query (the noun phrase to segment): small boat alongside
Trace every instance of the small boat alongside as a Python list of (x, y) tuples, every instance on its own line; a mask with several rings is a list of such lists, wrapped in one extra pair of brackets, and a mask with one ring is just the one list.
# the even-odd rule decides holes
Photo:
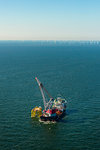
[[(60, 97), (58, 97), (55, 99), (50, 95), (43, 85), (39, 80), (37, 77), (35, 78), (39, 86), (43, 99), (44, 106), (44, 110), (42, 112), (42, 107), (37, 107), (37, 106), (31, 110), (31, 118), (36, 117), (38, 117), (40, 121), (57, 121), (62, 118), (66, 115), (66, 107), (67, 101), (64, 99)], [(46, 91), (46, 93), (50, 99), (47, 103), (46, 101), (46, 98), (44, 93), (45, 93)]]

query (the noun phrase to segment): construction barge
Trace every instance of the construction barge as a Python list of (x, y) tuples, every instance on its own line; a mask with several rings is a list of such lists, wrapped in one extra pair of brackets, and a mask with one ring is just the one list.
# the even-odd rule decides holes
[[(37, 106), (31, 110), (31, 118), (37, 117), (37, 119), (38, 117), (40, 121), (57, 121), (65, 116), (66, 114), (67, 101), (64, 99), (60, 97), (58, 97), (55, 99), (51, 96), (43, 85), (39, 80), (37, 77), (35, 78), (39, 86), (43, 99), (44, 107), (43, 111), (42, 112), (42, 107), (39, 106), (38, 108)], [(47, 101), (46, 103), (46, 98), (45, 93), (48, 95), (49, 99), (48, 103)]]

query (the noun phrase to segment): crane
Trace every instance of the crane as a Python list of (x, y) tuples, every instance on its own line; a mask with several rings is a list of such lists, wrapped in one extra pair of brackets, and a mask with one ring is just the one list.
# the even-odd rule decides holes
[[(41, 82), (39, 80), (36, 76), (35, 79), (37, 82), (39, 86), (43, 99), (44, 106), (45, 110), (49, 107), (50, 103), (53, 99), (53, 98), (48, 92)], [(46, 100), (45, 96), (44, 91), (46, 92), (50, 99), (49, 102), (46, 102)]]

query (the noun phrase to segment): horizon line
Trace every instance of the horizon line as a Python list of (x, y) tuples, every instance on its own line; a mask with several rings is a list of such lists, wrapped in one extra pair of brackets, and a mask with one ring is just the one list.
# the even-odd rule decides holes
[(70, 40), (72, 39), (66, 40), (53, 40), (47, 39), (49, 40), (43, 39), (45, 40), (38, 40), (40, 39), (36, 40), (38, 39), (34, 40), (30, 40), (32, 39), (27, 40), (23, 40), (19, 39), (20, 40), (16, 39), (17, 40), (13, 39), (15, 40), (11, 39), (7, 39), (9, 40), (0, 40), (1, 41), (65, 41), (63, 42), (68, 41), (100, 41), (99, 39), (97, 40), (91, 40), (93, 39), (87, 40)]

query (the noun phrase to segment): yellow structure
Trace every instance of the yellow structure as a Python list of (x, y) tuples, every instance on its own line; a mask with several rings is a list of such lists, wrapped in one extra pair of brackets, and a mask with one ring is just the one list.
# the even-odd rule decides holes
[(42, 114), (42, 108), (41, 107), (37, 107), (37, 106), (31, 110), (31, 118), (36, 117), (40, 117)]

